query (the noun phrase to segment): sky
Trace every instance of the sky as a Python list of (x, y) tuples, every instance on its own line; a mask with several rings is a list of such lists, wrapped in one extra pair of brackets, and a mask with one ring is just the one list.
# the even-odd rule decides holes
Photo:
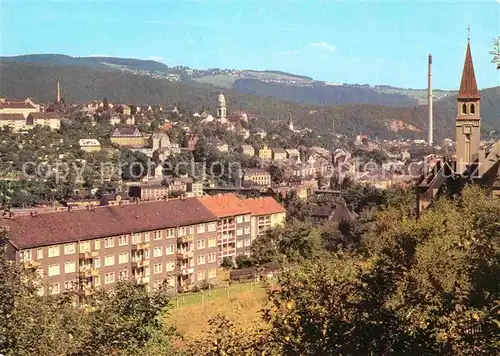
[(485, 88), (500, 85), (500, 72), (490, 63), (494, 37), (500, 36), (500, 0), (382, 1), (165, 1), (28, 1), (0, 0), (0, 55), (7, 56), (35, 53), (54, 53), (82, 56), (98, 55), (158, 60), (170, 66), (181, 65), (199, 69), (214, 68), (277, 70), (310, 76), (314, 79), (337, 83), (380, 84), (424, 89), (427, 85), (427, 55), (431, 52), (433, 56), (433, 84), (435, 88), (455, 89), (459, 86), (467, 42), (467, 29), (470, 24), (471, 46), (479, 88)]

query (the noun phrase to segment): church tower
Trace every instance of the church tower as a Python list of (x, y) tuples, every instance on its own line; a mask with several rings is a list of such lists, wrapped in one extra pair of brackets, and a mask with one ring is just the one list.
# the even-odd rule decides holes
[(290, 114), (288, 121), (288, 127), (290, 131), (294, 132), (294, 126), (291, 115)]
[(218, 98), (217, 118), (220, 123), (226, 123), (227, 121), (226, 117), (227, 113), (226, 108), (226, 101), (224, 95), (221, 93)]
[(464, 66), (461, 81), (459, 92), (457, 98), (456, 140), (456, 167), (457, 173), (462, 174), (467, 168), (472, 163), (479, 160), (480, 131), (480, 95), (477, 87), (470, 46), (470, 40), (468, 40)]

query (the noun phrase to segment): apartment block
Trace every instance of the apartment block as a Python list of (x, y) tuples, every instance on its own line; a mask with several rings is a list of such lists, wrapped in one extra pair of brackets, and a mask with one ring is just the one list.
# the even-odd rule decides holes
[(197, 197), (164, 201), (158, 201), (73, 210), (17, 216), (9, 214), (0, 221), (0, 225), (8, 228), (9, 250), (12, 258), (31, 268), (37, 268), (44, 282), (39, 291), (44, 294), (55, 294), (70, 290), (78, 290), (83, 296), (91, 292), (93, 287), (111, 288), (120, 279), (131, 279), (146, 283), (151, 291), (166, 282), (174, 290), (186, 290), (201, 282), (214, 280), (217, 274), (218, 260), (219, 219)]
[(251, 236), (252, 242), (259, 236), (263, 234), (267, 229), (283, 225), (286, 217), (286, 209), (271, 197), (262, 197), (258, 198), (252, 198), (243, 200), (243, 202), (251, 212)]
[(234, 260), (237, 255), (250, 255), (251, 247), (251, 230), (250, 221), (251, 217), (249, 208), (234, 194), (220, 194), (213, 196), (206, 196), (199, 198), (200, 202), (214, 214), (218, 218), (217, 241), (217, 246), (219, 247), (218, 258), (219, 265), (225, 257), (230, 257)]

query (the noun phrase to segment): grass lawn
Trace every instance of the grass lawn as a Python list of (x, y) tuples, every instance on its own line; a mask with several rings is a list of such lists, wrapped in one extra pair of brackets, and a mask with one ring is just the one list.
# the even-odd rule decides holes
[(183, 340), (178, 341), (178, 345), (182, 350), (183, 345), (192, 341), (197, 340), (206, 335), (208, 331), (208, 321), (212, 318), (219, 314), (224, 315), (234, 322), (236, 326), (256, 325), (262, 322), (260, 318), (260, 311), (264, 306), (267, 299), (266, 293), (260, 282), (253, 282), (251, 283), (241, 283), (233, 284), (228, 287), (222, 287), (203, 292), (203, 305), (202, 303), (202, 293), (195, 293), (180, 295), (172, 298), (172, 302), (173, 308), (166, 322), (169, 325), (175, 326), (179, 332), (183, 335)]

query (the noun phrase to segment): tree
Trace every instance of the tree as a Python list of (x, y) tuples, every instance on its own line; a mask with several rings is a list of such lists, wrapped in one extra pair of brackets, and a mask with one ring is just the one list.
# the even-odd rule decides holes
[(284, 179), (285, 178), (285, 174), (284, 169), (280, 166), (276, 164), (272, 164), (269, 168), (269, 174), (270, 172), (272, 182), (276, 184), (280, 184)]
[(496, 39), (494, 39), (494, 47), (490, 54), (493, 55), (492, 63), (497, 63), (497, 69), (500, 70), (500, 37)]
[(251, 260), (248, 256), (242, 255), (238, 255), (237, 257), (236, 255), (235, 261), (237, 268), (241, 269), (242, 268), (247, 268), (252, 266), (252, 258)]
[(231, 256), (227, 256), (222, 259), (221, 267), (228, 269), (230, 269), (234, 267), (234, 265), (233, 260)]

